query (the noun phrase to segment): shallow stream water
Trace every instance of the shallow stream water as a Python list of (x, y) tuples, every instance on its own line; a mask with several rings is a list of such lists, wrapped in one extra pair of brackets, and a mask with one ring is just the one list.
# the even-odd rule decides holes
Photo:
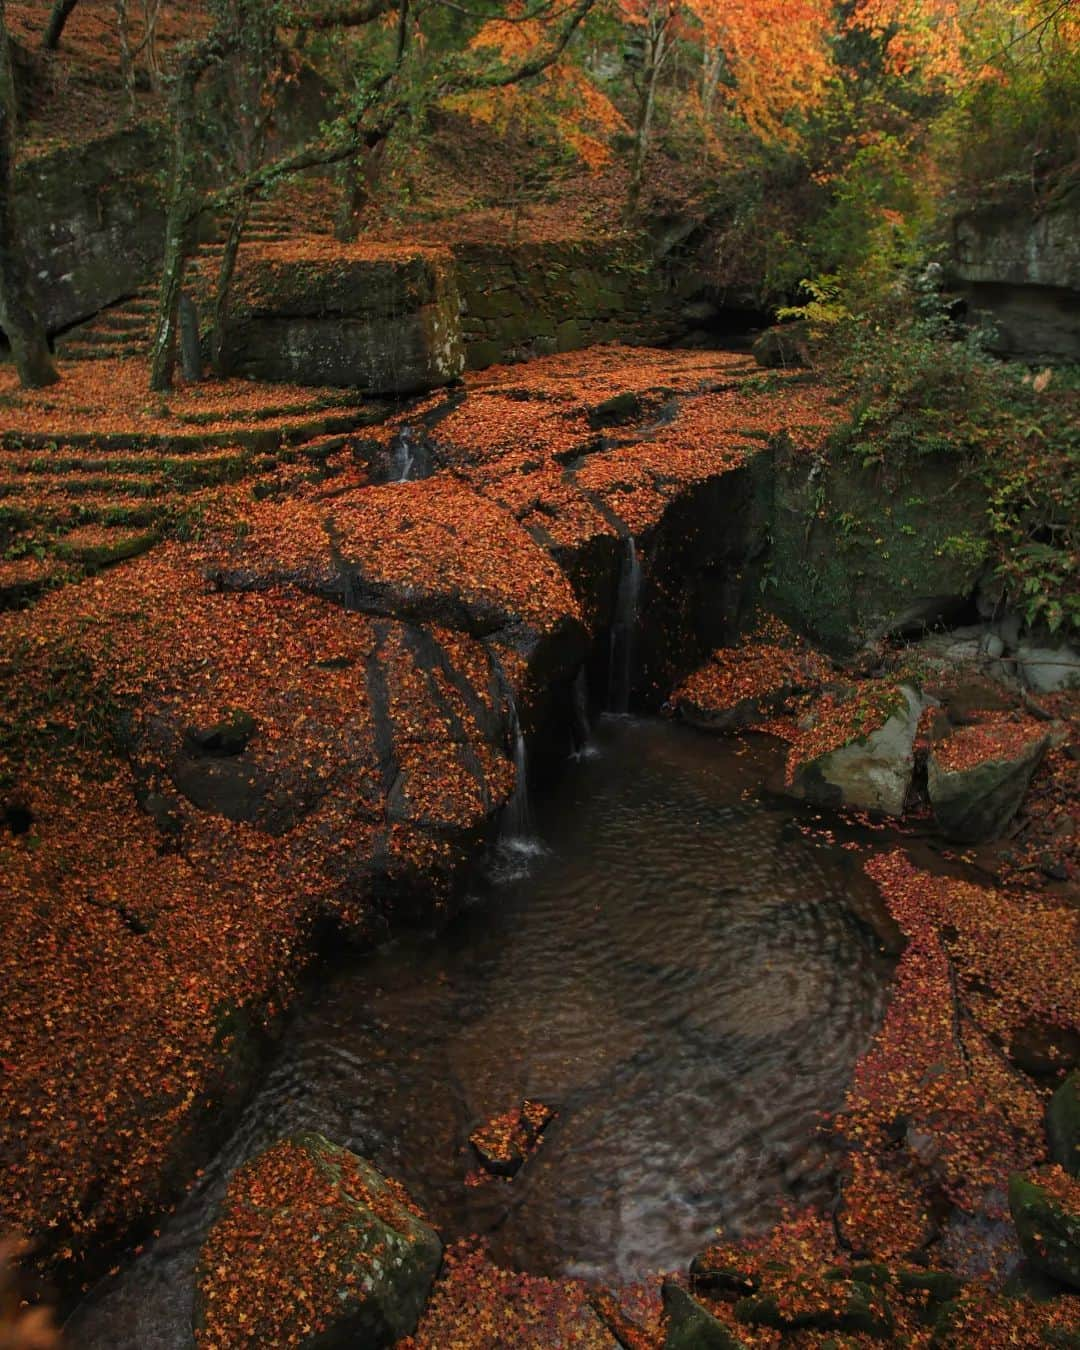
[[(230, 1142), (137, 1262), (101, 1287), (71, 1321), (73, 1341), (85, 1350), (172, 1350), (190, 1345), (191, 1286), (198, 1249), (234, 1166), (288, 1132), (315, 1128), (403, 1181), (447, 1238), (475, 1232), (489, 1234), (497, 1259), (525, 1270), (618, 1280), (683, 1265), (720, 1227), (733, 1236), (768, 1228), (786, 1201), (828, 1203), (834, 1190), (830, 1158), (817, 1130), (821, 1113), (834, 1110), (883, 1013), (890, 968), (872, 931), (858, 916), (870, 902), (858, 855), (810, 843), (788, 808), (769, 807), (758, 791), (776, 750), (701, 735), (669, 723), (616, 718), (602, 721), (590, 746), (532, 813), (535, 838), (505, 841), (460, 918), (442, 935), (404, 937), (383, 950), (326, 967), (290, 1023), (271, 1071)], [(559, 1110), (537, 1153), (512, 1182), (464, 1183), (477, 1164), (467, 1137), (478, 1124), (529, 1096)]]

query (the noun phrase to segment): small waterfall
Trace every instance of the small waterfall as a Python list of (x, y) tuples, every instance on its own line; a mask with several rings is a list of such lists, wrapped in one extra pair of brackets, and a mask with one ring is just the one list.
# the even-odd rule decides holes
[(615, 610), (611, 632), (608, 705), (611, 712), (617, 714), (628, 714), (633, 681), (637, 623), (641, 584), (641, 568), (634, 537), (628, 533), (624, 542), (624, 552), (619, 578)]
[(419, 432), (410, 425), (403, 425), (390, 444), (388, 481), (397, 483), (414, 482), (429, 477), (436, 471), (431, 446), (425, 438), (423, 430)]
[(508, 689), (507, 694), (515, 780), (513, 792), (504, 809), (503, 822), (504, 834), (512, 839), (524, 839), (530, 835), (532, 826), (528, 787), (526, 744), (512, 691)]
[(411, 481), (416, 467), (417, 451), (415, 435), (411, 426), (406, 425), (401, 428), (392, 445), (390, 467), (391, 477), (390, 481), (401, 483)]
[(575, 756), (582, 756), (586, 751), (590, 740), (591, 732), (588, 701), (588, 680), (585, 666), (581, 666), (576, 673), (571, 689), (571, 729)]

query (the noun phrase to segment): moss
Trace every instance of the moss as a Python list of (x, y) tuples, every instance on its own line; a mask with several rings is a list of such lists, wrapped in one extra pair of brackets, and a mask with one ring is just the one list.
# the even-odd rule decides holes
[(946, 543), (986, 517), (986, 492), (975, 482), (957, 477), (955, 462), (927, 458), (910, 467), (904, 482), (886, 481), (877, 468), (865, 468), (849, 458), (826, 466), (782, 450), (778, 456), (773, 505), (770, 601), (782, 616), (806, 628), (831, 650), (847, 654), (869, 640), (901, 627), (932, 621), (968, 599), (982, 572), (985, 552), (956, 554)]
[(1080, 1178), (1080, 1070), (1074, 1069), (1054, 1093), (1047, 1108), (1047, 1132), (1050, 1156), (1072, 1176)]

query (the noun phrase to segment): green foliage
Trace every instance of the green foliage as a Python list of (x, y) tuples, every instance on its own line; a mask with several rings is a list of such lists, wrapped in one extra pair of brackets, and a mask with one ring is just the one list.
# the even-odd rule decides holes
[(1080, 392), (1077, 374), (1045, 372), (1040, 376), (992, 361), (980, 351), (977, 337), (960, 341), (928, 294), (926, 274), (907, 290), (905, 303), (893, 303), (874, 321), (843, 321), (836, 324), (826, 346), (833, 372), (852, 391), (852, 417), (834, 440), (834, 452), (857, 456), (864, 466), (879, 465), (888, 483), (902, 482), (906, 468), (921, 456), (952, 457), (958, 477), (972, 475), (986, 487), (989, 504), (986, 519), (943, 541), (942, 554), (974, 566), (986, 559), (1005, 588), (1005, 598), (1031, 624), (1043, 624), (1051, 630), (1080, 629)]
[(1059, 45), (1044, 44), (1033, 59), (1009, 61), (1002, 76), (977, 80), (940, 116), (934, 130), (935, 153), (947, 170), (962, 205), (979, 205), (990, 199), (1041, 200), (1064, 193), (1076, 185), (1080, 153), (1080, 45), (1063, 42)]

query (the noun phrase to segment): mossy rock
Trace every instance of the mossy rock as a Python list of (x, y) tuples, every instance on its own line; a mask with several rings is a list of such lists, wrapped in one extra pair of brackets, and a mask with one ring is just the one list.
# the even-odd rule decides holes
[(1050, 1157), (1072, 1176), (1080, 1178), (1080, 1070), (1073, 1070), (1054, 1093), (1047, 1107), (1046, 1125)]
[[(750, 1326), (763, 1326), (783, 1331), (810, 1330), (833, 1330), (887, 1339), (892, 1336), (894, 1323), (891, 1311), (881, 1291), (859, 1281), (839, 1279), (827, 1281), (834, 1288), (841, 1288), (846, 1295), (835, 1308), (821, 1307), (805, 1310), (788, 1310), (774, 1293), (764, 1292), (741, 1299), (735, 1305), (735, 1317)], [(808, 1301), (814, 1301), (814, 1290), (807, 1284)]]
[(667, 1327), (663, 1345), (665, 1350), (739, 1350), (742, 1344), (720, 1321), (709, 1313), (679, 1286), (669, 1282), (662, 1286), (663, 1304)]
[(1009, 1183), (1009, 1203), (1023, 1253), (1033, 1267), (1075, 1290), (1080, 1290), (1080, 1212), (1072, 1212), (1040, 1182), (1040, 1174), (1026, 1175), (1014, 1172)]
[(861, 466), (853, 455), (836, 455), (825, 469), (812, 473), (806, 455), (778, 452), (771, 526), (770, 604), (780, 616), (836, 654), (849, 655), (889, 633), (914, 631), (961, 612), (975, 590), (989, 554), (986, 490), (976, 481), (958, 476), (958, 463), (947, 456), (922, 458), (886, 487), (877, 469)]
[(923, 703), (920, 696), (912, 686), (902, 685), (894, 688), (887, 696), (889, 701), (882, 710), (883, 722), (867, 734), (854, 732), (846, 744), (796, 765), (791, 788), (793, 794), (829, 807), (873, 811), (895, 816), (902, 814), (914, 772), (914, 740)]
[(950, 1272), (929, 1270), (903, 1270), (896, 1273), (896, 1282), (899, 1288), (906, 1292), (926, 1292), (930, 1304), (945, 1304), (957, 1299), (964, 1289), (964, 1282), (957, 1276)]

